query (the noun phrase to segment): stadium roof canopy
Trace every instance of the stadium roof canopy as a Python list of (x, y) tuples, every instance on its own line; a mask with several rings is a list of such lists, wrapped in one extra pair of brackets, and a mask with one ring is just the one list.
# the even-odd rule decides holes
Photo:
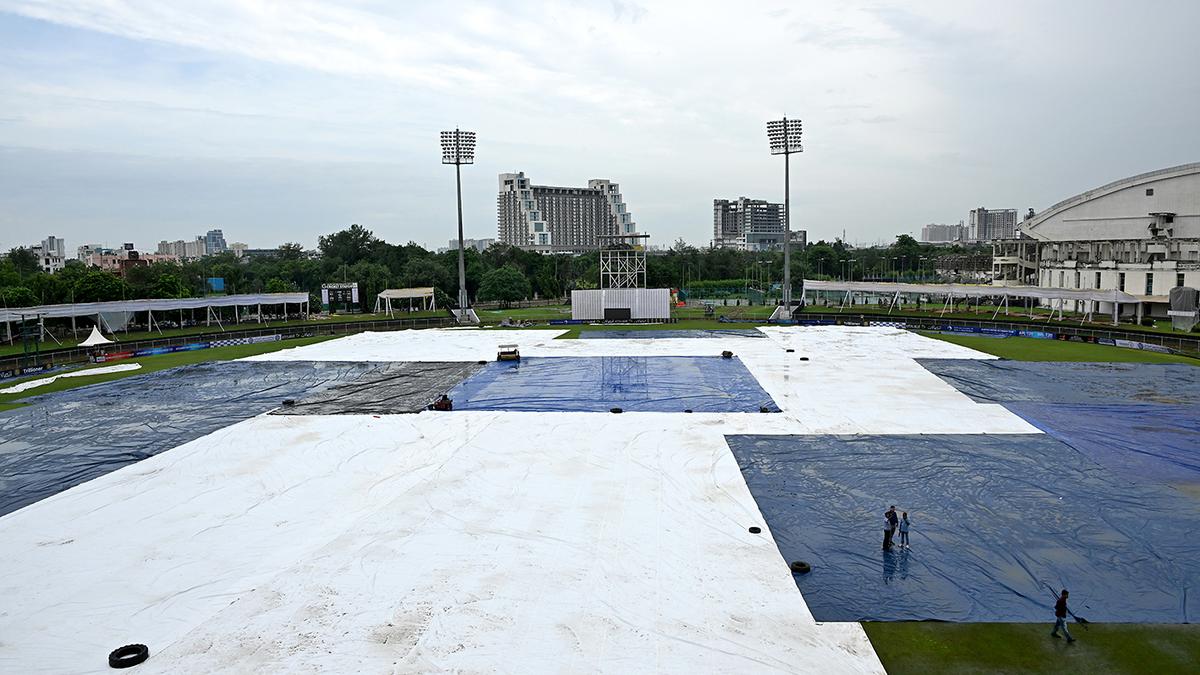
[(0, 309), (0, 321), (9, 322), (35, 318), (56, 318), (87, 317), (102, 314), (129, 312), (154, 312), (215, 307), (292, 304), (304, 304), (309, 302), (308, 293), (262, 293), (173, 299), (148, 299), (50, 305)]
[(924, 295), (950, 298), (1001, 298), (1007, 306), (1009, 300), (1014, 298), (1050, 301), (1052, 309), (1057, 309), (1061, 313), (1066, 301), (1086, 302), (1086, 314), (1090, 315), (1099, 302), (1110, 303), (1114, 324), (1121, 304), (1140, 304), (1143, 300), (1121, 291), (1094, 289), (1071, 289), (1024, 286), (993, 286), (958, 284), (924, 284), (804, 280), (804, 293), (811, 291), (838, 292), (847, 294), (862, 293), (893, 296)]
[(983, 297), (992, 298), (1030, 298), (1034, 299), (1128, 303), (1141, 302), (1137, 297), (1117, 290), (1074, 289), (1022, 286), (991, 286), (960, 284), (919, 284), (804, 280), (805, 290), (821, 291), (867, 293), (893, 295), (897, 293), (904, 295), (914, 294), (979, 298)]

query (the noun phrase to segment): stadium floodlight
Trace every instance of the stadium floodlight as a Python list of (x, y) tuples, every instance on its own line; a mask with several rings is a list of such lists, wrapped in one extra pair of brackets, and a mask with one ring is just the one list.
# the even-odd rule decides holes
[(461, 186), (461, 164), (474, 164), (474, 156), (476, 137), (474, 132), (456, 129), (452, 131), (442, 131), (440, 135), (442, 150), (442, 163), (456, 165), (456, 175), (458, 224), (458, 263), (460, 320), (470, 306), (465, 280), (465, 262)]
[(801, 120), (790, 120), (785, 118), (767, 122), (767, 133), (772, 156), (782, 154), (785, 159), (785, 229), (782, 300), (787, 316), (791, 318), (792, 306), (792, 292), (790, 274), (790, 245), (791, 241), (790, 218), (790, 173), (789, 158), (790, 154), (804, 151), (801, 144), (802, 126)]

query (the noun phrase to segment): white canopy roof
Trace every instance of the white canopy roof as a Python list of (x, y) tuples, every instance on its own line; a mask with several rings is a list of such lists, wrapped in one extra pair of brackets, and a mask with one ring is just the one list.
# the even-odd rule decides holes
[(411, 298), (426, 298), (434, 296), (434, 287), (417, 287), (415, 288), (393, 289), (384, 290), (378, 294), (378, 298), (402, 299)]
[(87, 347), (113, 343), (113, 341), (106, 338), (101, 334), (97, 326), (93, 326), (90, 334), (88, 338), (81, 342), (78, 346)]
[(816, 291), (868, 293), (891, 295), (898, 293), (905, 295), (925, 295), (967, 297), (996, 297), (1074, 300), (1103, 302), (1132, 303), (1140, 302), (1138, 297), (1117, 290), (1074, 289), (1022, 286), (993, 286), (958, 284), (925, 284), (804, 280), (805, 291)]
[(50, 305), (5, 309), (0, 309), (0, 321), (19, 321), (23, 317), (64, 318), (86, 316), (93, 316), (99, 313), (161, 311), (215, 307), (243, 306), (263, 304), (300, 304), (309, 302), (308, 293), (263, 293), (175, 299), (149, 299), (103, 302)]

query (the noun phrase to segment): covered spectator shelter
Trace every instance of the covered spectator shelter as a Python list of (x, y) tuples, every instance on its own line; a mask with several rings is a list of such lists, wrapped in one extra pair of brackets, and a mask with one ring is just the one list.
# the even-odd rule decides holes
[(944, 299), (942, 313), (951, 310), (955, 300), (963, 299), (980, 301), (985, 298), (995, 300), (996, 308), (993, 318), (1002, 310), (1007, 314), (1011, 299), (1017, 299), (1017, 306), (1024, 304), (1050, 307), (1052, 317), (1056, 310), (1061, 320), (1066, 302), (1078, 303), (1086, 320), (1090, 320), (1094, 312), (1111, 311), (1113, 325), (1117, 325), (1121, 304), (1136, 304), (1138, 321), (1142, 317), (1142, 303), (1137, 297), (1121, 291), (1093, 289), (1072, 289), (1026, 286), (993, 286), (958, 284), (919, 284), (804, 280), (804, 299), (807, 304), (809, 293), (828, 293), (841, 297), (841, 307), (852, 306), (856, 296), (870, 296), (889, 299), (888, 313), (901, 303), (902, 297), (912, 296)]
[(405, 308), (409, 311), (420, 310), (436, 310), (435, 295), (435, 289), (431, 287), (418, 287), (416, 288), (392, 289), (384, 290), (378, 294), (374, 309), (375, 313), (385, 312), (391, 318), (395, 309), (394, 301), (406, 300)]
[(76, 318), (81, 317), (92, 319), (101, 330), (110, 333), (126, 326), (137, 313), (146, 312), (147, 327), (161, 331), (158, 318), (169, 318), (168, 312), (179, 311), (180, 324), (183, 320), (182, 310), (205, 309), (205, 326), (215, 323), (221, 327), (220, 317), (213, 308), (232, 307), (256, 307), (257, 322), (262, 323), (262, 306), (282, 306), (282, 312), (286, 317), (289, 306), (294, 306), (296, 313), (307, 317), (309, 304), (308, 293), (261, 293), (172, 299), (147, 299), (53, 305), (0, 309), (0, 321), (4, 322), (7, 341), (12, 342), (12, 323), (35, 317), (40, 321), (57, 318), (70, 319), (72, 331), (76, 329)]

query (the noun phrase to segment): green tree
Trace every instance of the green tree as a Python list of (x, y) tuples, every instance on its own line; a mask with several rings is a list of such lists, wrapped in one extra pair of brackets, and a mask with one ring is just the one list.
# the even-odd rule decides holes
[(292, 282), (276, 277), (268, 280), (265, 287), (267, 293), (286, 293), (296, 291), (295, 286)]
[(29, 288), (19, 286), (0, 287), (0, 306), (7, 307), (25, 307), (37, 305), (38, 301), (36, 296)]
[(120, 300), (125, 299), (128, 294), (128, 289), (123, 279), (110, 272), (104, 270), (92, 269), (80, 277), (75, 284), (74, 289), (75, 302), (96, 302)]
[(512, 266), (506, 266), (490, 271), (484, 275), (479, 289), (479, 299), (485, 301), (499, 301), (505, 306), (512, 302), (527, 298), (531, 293), (530, 282), (519, 270)]
[(288, 242), (279, 246), (277, 250), (276, 257), (280, 260), (301, 260), (304, 256), (304, 250), (302, 245), (298, 243)]
[(189, 297), (190, 293), (178, 274), (174, 272), (166, 272), (159, 275), (154, 283), (151, 297), (158, 298), (180, 298)]
[(324, 235), (318, 238), (318, 247), (324, 257), (337, 263), (352, 265), (368, 257), (380, 242), (371, 231), (357, 224), (352, 224), (349, 228), (330, 235)]
[(421, 287), (432, 286), (445, 290), (449, 287), (451, 278), (448, 270), (433, 257), (410, 259), (404, 266), (400, 276), (400, 282), (406, 287)]
[(14, 268), (21, 277), (41, 272), (41, 265), (38, 256), (30, 249), (23, 247), (17, 247), (10, 250), (7, 256), (8, 261), (12, 264)]

